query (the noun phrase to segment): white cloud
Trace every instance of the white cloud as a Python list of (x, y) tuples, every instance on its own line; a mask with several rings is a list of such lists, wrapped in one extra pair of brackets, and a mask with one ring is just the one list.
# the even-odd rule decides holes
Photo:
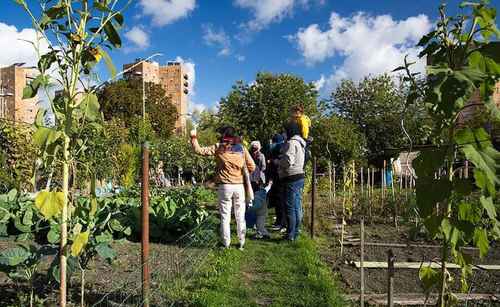
[[(37, 42), (37, 32), (31, 28), (27, 28), (20, 30), (13, 26), (0, 22), (0, 46), (3, 46), (2, 51), (0, 53), (0, 67), (9, 66), (15, 63), (26, 63), (26, 66), (36, 66), (37, 62), (37, 55), (33, 45), (26, 41)], [(39, 41), (39, 47), (42, 54), (46, 53), (49, 49), (49, 45), (46, 40), (43, 39)]]
[(188, 80), (189, 85), (188, 88), (189, 92), (189, 96), (191, 97), (195, 96), (196, 92), (195, 91), (196, 73), (195, 68), (195, 63), (189, 60), (184, 60), (181, 56), (177, 56), (175, 60), (177, 62), (181, 63), (183, 66), (188, 76)]
[(236, 60), (239, 62), (244, 62), (246, 59), (247, 58), (243, 55), (238, 55), (240, 54), (236, 55), (235, 56)]
[(143, 10), (143, 14), (152, 16), (153, 20), (152, 21), (154, 26), (163, 26), (174, 22), (177, 20), (185, 17), (196, 8), (196, 0), (140, 0), (139, 3)]
[(243, 26), (251, 31), (259, 31), (263, 29), (271, 23), (280, 21), (284, 18), (291, 15), (295, 6), (300, 5), (305, 6), (312, 0), (234, 0), (234, 5), (242, 8), (249, 9), (252, 11), (254, 18)]
[(212, 46), (216, 47), (220, 49), (218, 55), (223, 56), (227, 56), (231, 54), (231, 42), (230, 38), (223, 29), (217, 30), (210, 24), (206, 24), (202, 26), (203, 34), (203, 40), (208, 46)]
[(208, 110), (207, 109), (206, 105), (198, 103), (192, 102), (191, 101), (190, 108), (190, 113), (200, 113), (206, 110)]
[(327, 81), (324, 75), (322, 74), (319, 80), (313, 81), (313, 83), (317, 91), (323, 90), (322, 89), (325, 85), (326, 81)]
[[(295, 35), (288, 37), (291, 41), (295, 42), (307, 65), (314, 65), (336, 56), (342, 57), (343, 61), (336, 69), (334, 73), (322, 82), (324, 87), (331, 89), (339, 81), (344, 78), (350, 78), (354, 80), (359, 80), (367, 75), (376, 75), (391, 71), (402, 64), (404, 57), (408, 54), (410, 58), (416, 59), (419, 51), (415, 46), (419, 39), (431, 29), (432, 25), (427, 15), (421, 15), (410, 17), (404, 20), (395, 20), (389, 15), (371, 16), (361, 12), (351, 17), (342, 17), (333, 11), (329, 21), (329, 28), (324, 31), (316, 24), (300, 29)], [(413, 69), (424, 72), (425, 60), (419, 60)]]
[(143, 50), (149, 47), (150, 43), (150, 39), (149, 34), (145, 31), (144, 31), (142, 27), (138, 26), (134, 26), (134, 27), (125, 33), (124, 36), (129, 40), (136, 46), (131, 49), (138, 50)]

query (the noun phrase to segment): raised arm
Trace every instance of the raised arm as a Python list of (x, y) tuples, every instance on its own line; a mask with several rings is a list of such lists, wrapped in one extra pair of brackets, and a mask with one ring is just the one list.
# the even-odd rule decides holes
[(218, 145), (214, 145), (205, 147), (201, 147), (197, 139), (197, 134), (195, 130), (194, 130), (192, 131), (191, 132), (191, 144), (193, 149), (197, 154), (207, 156), (211, 156), (215, 155), (216, 150)]

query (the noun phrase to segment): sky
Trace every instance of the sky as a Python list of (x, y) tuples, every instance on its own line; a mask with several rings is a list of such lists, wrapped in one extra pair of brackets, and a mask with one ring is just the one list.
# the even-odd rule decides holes
[[(258, 72), (291, 73), (300, 76), (307, 82), (314, 82), (323, 97), (327, 97), (343, 77), (358, 80), (368, 75), (377, 75), (389, 71), (402, 64), (405, 55), (415, 59), (419, 51), (415, 46), (419, 38), (431, 30), (438, 17), (439, 0), (134, 0), (124, 13), (125, 24), (121, 31), (123, 47), (110, 54), (119, 70), (123, 64), (160, 52), (164, 55), (155, 59), (162, 64), (174, 60), (183, 61), (190, 73), (191, 81), (190, 101), (192, 109), (212, 108), (229, 92), (236, 81), (252, 82)], [(12, 0), (0, 0), (0, 66), (10, 65), (15, 62), (25, 62), (29, 65), (36, 64), (36, 56), (31, 45), (22, 40), (34, 38), (36, 34), (26, 13)], [(457, 13), (460, 0), (446, 1), (450, 15)], [(418, 61), (415, 70), (423, 71), (423, 61)], [(100, 68), (101, 80), (108, 77), (105, 69)], [(500, 9), (500, 0), (492, 0), (491, 5)], [(36, 0), (26, 0), (31, 7), (38, 5)]]

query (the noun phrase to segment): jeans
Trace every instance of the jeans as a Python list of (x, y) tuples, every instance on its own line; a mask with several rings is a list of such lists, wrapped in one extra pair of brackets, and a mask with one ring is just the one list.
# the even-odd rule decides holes
[(243, 184), (221, 184), (218, 189), (219, 209), (221, 220), (221, 232), (222, 242), (224, 246), (229, 247), (231, 241), (230, 234), (231, 209), (234, 205), (234, 214), (236, 222), (237, 233), (238, 239), (241, 245), (244, 245), (245, 241), (246, 228), (245, 215), (245, 192)]
[(304, 179), (300, 179), (298, 180), (284, 183), (285, 187), (286, 203), (287, 207), (288, 227), (287, 231), (289, 240), (297, 240), (299, 233), (299, 228), (300, 228), (303, 216), (302, 201), (302, 196), (304, 185)]

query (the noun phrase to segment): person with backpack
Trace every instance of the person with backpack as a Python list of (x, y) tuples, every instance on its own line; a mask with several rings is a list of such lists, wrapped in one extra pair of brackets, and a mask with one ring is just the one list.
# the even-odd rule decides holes
[(288, 225), (286, 238), (291, 241), (298, 240), (299, 231), (302, 221), (303, 216), (302, 201), (302, 196), (304, 185), (304, 171), (306, 142), (301, 136), (300, 126), (294, 121), (287, 123), (285, 128), (287, 141), (282, 149), (279, 164), (279, 177), (284, 186), (285, 197), (285, 201), (287, 208), (287, 215)]
[(246, 232), (245, 213), (246, 206), (245, 202), (246, 198), (245, 194), (244, 175), (245, 172), (250, 173), (255, 170), (255, 164), (249, 153), (241, 143), (240, 139), (237, 135), (234, 128), (230, 127), (225, 127), (219, 130), (221, 134), (220, 143), (211, 146), (201, 147), (198, 142), (196, 129), (191, 131), (191, 143), (194, 151), (198, 154), (206, 156), (214, 156), (216, 161), (216, 181), (218, 184), (218, 196), (221, 225), (220, 229), (222, 242), (224, 248), (229, 248), (231, 241), (230, 232), (231, 212), (231, 208), (234, 207), (234, 213), (235, 217), (240, 250), (244, 250)]
[(286, 205), (284, 197), (284, 186), (280, 180), (278, 171), (279, 167), (279, 159), (281, 154), (281, 150), (285, 143), (285, 137), (281, 134), (275, 134), (272, 138), (268, 153), (268, 157), (267, 178), (269, 183), (273, 183), (269, 195), (269, 207), (274, 207), (275, 211), (276, 219), (272, 228), (274, 230), (282, 232), (286, 232), (287, 224), (287, 214)]

